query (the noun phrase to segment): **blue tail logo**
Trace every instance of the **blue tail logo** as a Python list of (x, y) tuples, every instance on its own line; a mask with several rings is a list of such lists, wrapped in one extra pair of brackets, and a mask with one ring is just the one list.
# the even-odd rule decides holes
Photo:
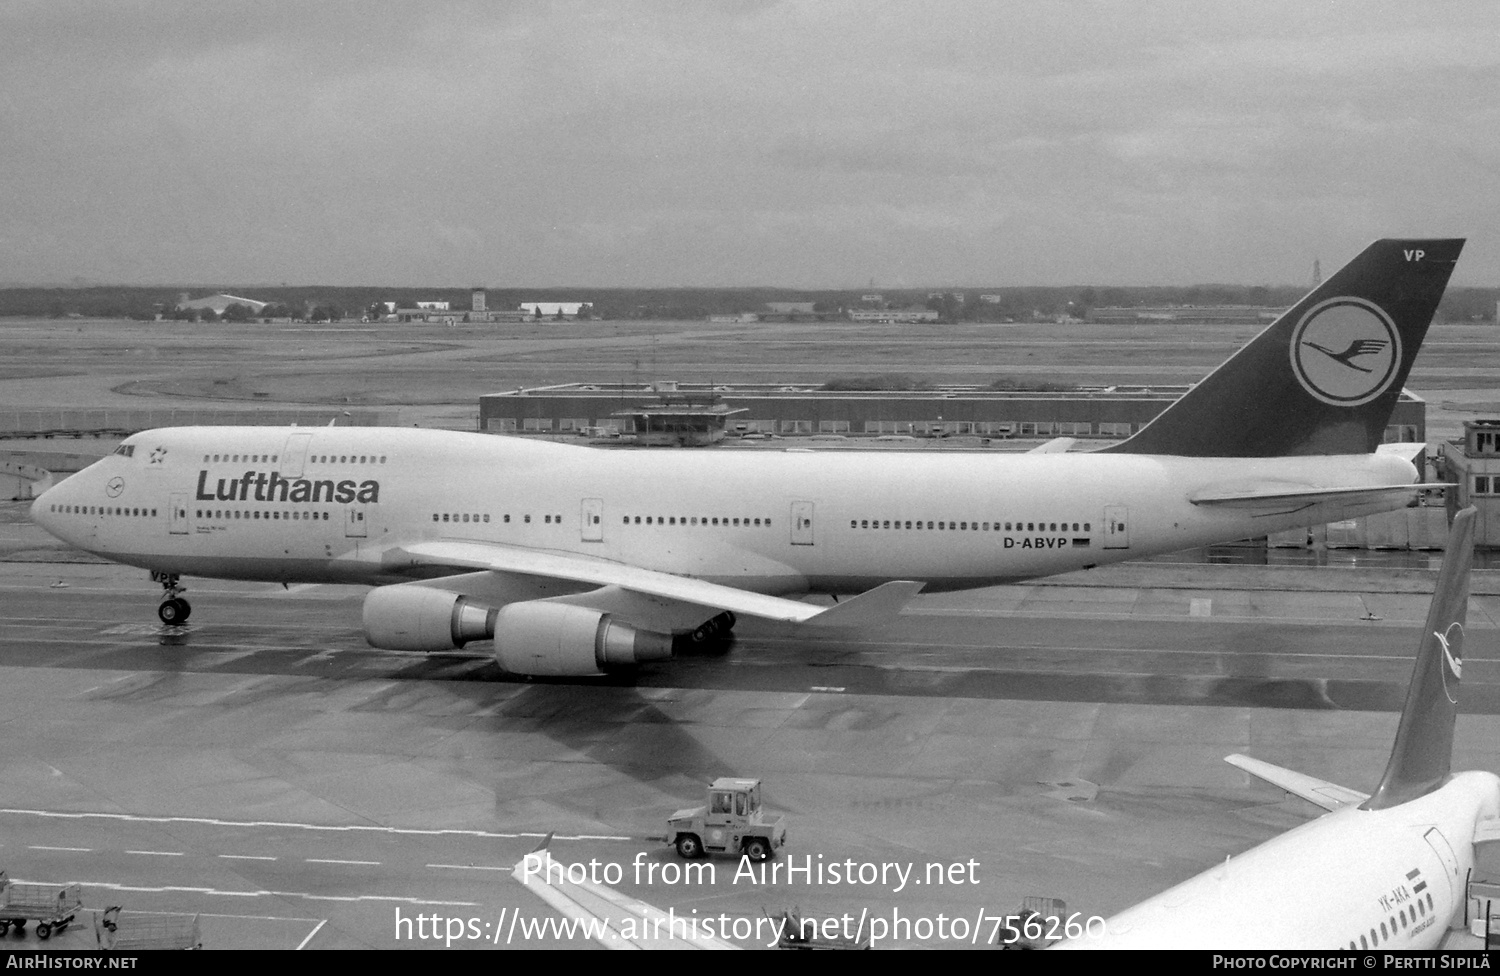
[(1366, 300), (1347, 296), (1329, 299), (1310, 309), (1292, 333), (1290, 347), (1292, 366), (1298, 380), (1308, 393), (1322, 402), (1333, 406), (1354, 407), (1370, 402), (1386, 392), (1394, 381), (1402, 359), (1400, 335), (1390, 317), (1378, 306)]

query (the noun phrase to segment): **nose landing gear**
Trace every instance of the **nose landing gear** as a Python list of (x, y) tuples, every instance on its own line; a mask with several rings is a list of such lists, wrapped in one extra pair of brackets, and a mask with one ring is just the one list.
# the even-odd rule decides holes
[(186, 588), (179, 586), (179, 575), (153, 572), (152, 579), (163, 586), (165, 594), (158, 607), (157, 614), (163, 624), (173, 626), (185, 623), (191, 613), (191, 607), (187, 600), (183, 599), (179, 594), (186, 592)]

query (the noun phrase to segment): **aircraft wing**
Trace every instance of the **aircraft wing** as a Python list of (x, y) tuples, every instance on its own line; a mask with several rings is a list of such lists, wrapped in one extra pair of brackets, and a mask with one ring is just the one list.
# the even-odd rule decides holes
[(850, 627), (877, 624), (893, 619), (922, 588), (921, 582), (891, 581), (827, 608), (728, 586), (569, 553), (551, 552), (487, 543), (450, 540), (417, 543), (390, 550), (382, 560), (391, 569), (406, 566), (439, 566), (547, 577), (621, 588), (640, 593), (766, 619), (821, 627)]
[(1227, 756), (1225, 761), (1292, 794), (1296, 795), (1330, 811), (1361, 803), (1368, 799), (1368, 795), (1335, 784), (1238, 754)]
[(731, 950), (739, 946), (700, 931), (698, 926), (689, 926), (683, 917), (675, 917), (649, 904), (626, 896), (603, 884), (585, 878), (577, 882), (568, 880), (567, 866), (555, 862), (546, 848), (551, 839), (550, 833), (538, 849), (526, 855), (513, 869), (512, 877), (565, 916), (578, 922), (576, 931), (587, 934), (606, 947), (613, 949), (695, 949)]
[(1246, 509), (1285, 509), (1290, 504), (1306, 506), (1320, 503), (1365, 501), (1385, 494), (1404, 494), (1409, 496), (1418, 491), (1452, 486), (1448, 484), (1417, 484), (1365, 487), (1321, 488), (1286, 483), (1270, 482), (1224, 488), (1206, 488), (1189, 495), (1189, 501), (1194, 505)]

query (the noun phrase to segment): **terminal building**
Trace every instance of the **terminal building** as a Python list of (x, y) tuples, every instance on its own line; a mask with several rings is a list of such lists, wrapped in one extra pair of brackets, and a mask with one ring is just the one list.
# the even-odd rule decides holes
[(1455, 483), (1457, 487), (1449, 492), (1450, 508), (1455, 511), (1473, 504), (1478, 510), (1475, 526), (1475, 546), (1500, 548), (1500, 420), (1483, 419), (1465, 422), (1462, 438), (1441, 445), (1438, 476), (1444, 481)]
[[(495, 433), (537, 433), (605, 431), (621, 435), (642, 433), (641, 411), (660, 406), (663, 393), (693, 398), (700, 406), (714, 405), (730, 436), (756, 433), (789, 436), (821, 434), (939, 436), (970, 435), (989, 438), (1044, 438), (1063, 436), (1117, 440), (1133, 434), (1189, 389), (1184, 386), (1086, 388), (1061, 392), (995, 390), (977, 386), (947, 385), (914, 391), (828, 391), (812, 385), (778, 384), (713, 385), (660, 382), (653, 384), (573, 383), (484, 395), (479, 402), (479, 429)], [(1425, 401), (1404, 390), (1394, 409), (1385, 440), (1395, 442), (1426, 442)]]
[(1286, 308), (1244, 305), (1208, 306), (1097, 307), (1086, 311), (1086, 320), (1093, 323), (1113, 324), (1182, 323), (1209, 324), (1269, 324), (1285, 312)]

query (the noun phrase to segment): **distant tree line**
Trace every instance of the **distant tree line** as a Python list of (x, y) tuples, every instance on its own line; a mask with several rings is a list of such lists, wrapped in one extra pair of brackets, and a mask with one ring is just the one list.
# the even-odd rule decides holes
[[(1306, 290), (1298, 287), (1198, 285), (1185, 287), (1149, 286), (998, 287), (951, 289), (931, 298), (928, 289), (878, 289), (886, 307), (932, 307), (947, 322), (993, 322), (1043, 320), (1065, 315), (1084, 318), (1090, 308), (1171, 305), (1239, 305), (1284, 306), (1294, 303)], [(863, 307), (860, 290), (801, 291), (771, 288), (666, 289), (508, 288), (487, 290), (487, 305), (491, 310), (517, 307), (523, 301), (580, 301), (592, 306), (592, 318), (611, 320), (690, 320), (759, 310), (769, 302), (811, 302), (819, 312)], [(229, 293), (271, 303), (257, 314), (242, 306), (226, 308), (223, 318), (231, 322), (268, 318), (305, 318), (316, 321), (334, 321), (383, 315), (386, 300), (411, 308), (421, 295), (422, 300), (446, 300), (459, 315), (470, 307), (469, 289), (234, 285), (193, 287), (193, 294)], [(98, 286), (78, 288), (0, 288), (0, 316), (132, 318), (187, 317), (174, 309), (183, 287)], [(1438, 321), (1494, 321), (1500, 288), (1449, 287), (1438, 311)], [(218, 316), (193, 311), (194, 319)], [(980, 301), (980, 294), (996, 296), (994, 301)]]

